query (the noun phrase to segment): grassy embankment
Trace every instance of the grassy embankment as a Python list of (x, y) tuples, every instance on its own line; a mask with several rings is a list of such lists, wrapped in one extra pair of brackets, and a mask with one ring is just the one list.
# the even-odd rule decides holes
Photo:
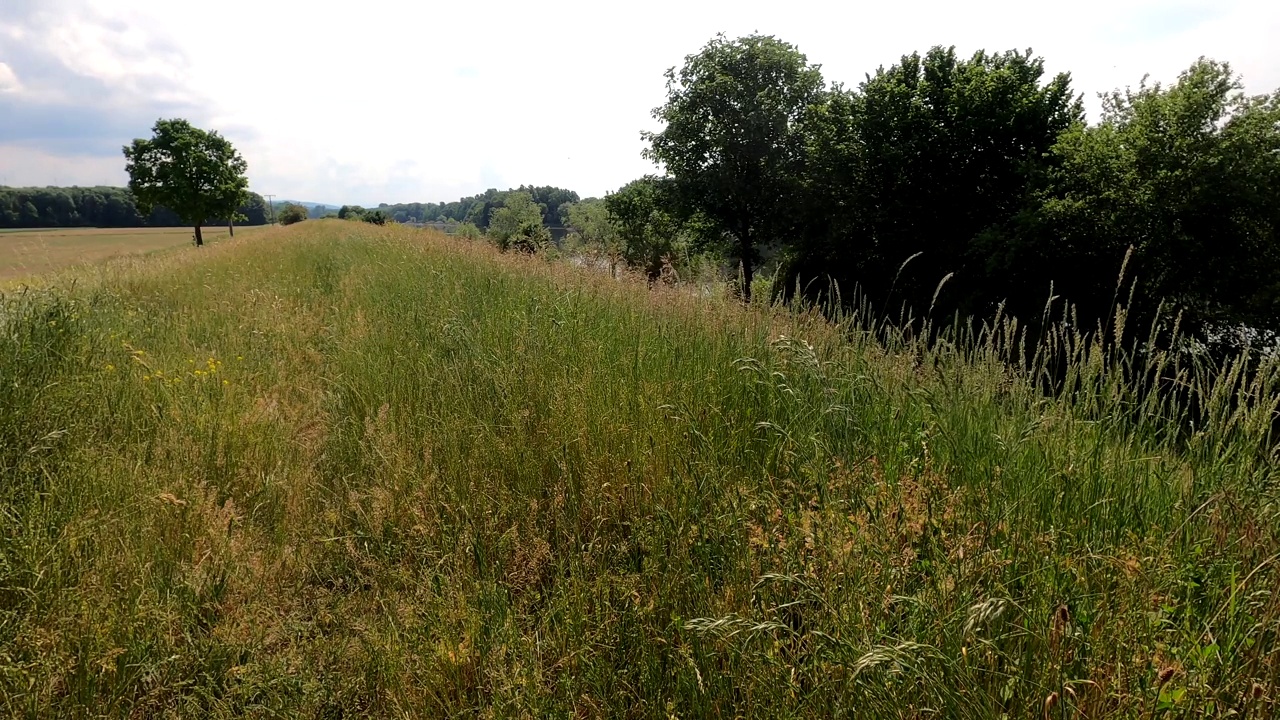
[(0, 311), (0, 712), (7, 716), (364, 716), (905, 717), (1275, 717), (1280, 683), (1277, 486), (1267, 435), (1277, 397), (1274, 367), (1253, 387), (1183, 375), (1215, 415), (1213, 424), (1175, 438), (1175, 404), (1117, 383), (1091, 348), (1079, 348), (1072, 398), (1043, 399), (997, 360), (998, 337), (970, 352), (875, 341), (852, 325), (659, 290), (418, 232), (335, 222), (311, 222), (256, 237), (55, 278), (75, 288), (9, 294)]

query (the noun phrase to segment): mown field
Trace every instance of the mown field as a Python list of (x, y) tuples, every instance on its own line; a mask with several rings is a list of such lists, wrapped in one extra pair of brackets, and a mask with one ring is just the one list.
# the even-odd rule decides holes
[[(97, 263), (111, 258), (140, 255), (192, 245), (192, 228), (58, 228), (26, 230), (0, 230), (0, 284), (85, 263)], [(206, 243), (217, 242), (229, 238), (228, 228), (204, 228), (203, 236)], [(239, 233), (251, 234), (262, 231), (263, 227), (236, 228)]]
[(1144, 360), (1196, 400), (1209, 421), (1187, 430), (1181, 403), (1156, 384), (1125, 385), (1094, 346), (1059, 337), (1075, 359), (1063, 375), (1073, 390), (1052, 398), (1032, 390), (1025, 373), (1002, 363), (1010, 326), (965, 348), (868, 334), (859, 323), (658, 289), (544, 259), (509, 256), (429, 232), (312, 220), (287, 229), (54, 277), (53, 287), (5, 295), (0, 312), (0, 713), (14, 717), (675, 717), (1025, 718), (1275, 717), (1280, 704), (1280, 523), (1272, 427), (1278, 387), (1275, 367), (1208, 378), (1159, 355)]

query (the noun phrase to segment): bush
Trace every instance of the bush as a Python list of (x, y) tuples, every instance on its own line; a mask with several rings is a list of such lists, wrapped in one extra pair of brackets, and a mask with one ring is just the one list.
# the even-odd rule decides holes
[(507, 248), (529, 253), (535, 253), (546, 248), (551, 244), (552, 238), (550, 231), (539, 221), (530, 220), (522, 223), (516, 233), (507, 239)]
[(457, 226), (453, 234), (459, 237), (475, 240), (483, 238), (484, 234), (474, 223), (468, 222), (463, 222)]
[(281, 225), (291, 225), (308, 219), (309, 215), (308, 211), (304, 206), (293, 204), (286, 204), (279, 213), (278, 220)]

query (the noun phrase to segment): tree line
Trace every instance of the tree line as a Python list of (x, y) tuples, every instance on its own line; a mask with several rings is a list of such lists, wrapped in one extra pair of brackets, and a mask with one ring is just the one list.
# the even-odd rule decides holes
[[(112, 228), (154, 226), (173, 227), (186, 225), (175, 212), (164, 206), (155, 206), (145, 213), (140, 210), (134, 197), (127, 188), (104, 186), (89, 187), (0, 187), (0, 228), (19, 228), (99, 227)], [(237, 219), (237, 225), (264, 225), (269, 219), (266, 201), (256, 193), (250, 193), (237, 212), (245, 219)], [(208, 225), (226, 225), (227, 218), (208, 218)]]
[[(488, 228), (494, 212), (506, 206), (508, 199), (516, 195), (527, 195), (541, 210), (544, 223), (547, 227), (564, 226), (568, 219), (563, 208), (580, 200), (578, 193), (567, 189), (550, 186), (522, 186), (507, 190), (489, 189), (482, 193), (451, 202), (390, 204), (380, 203), (376, 209), (382, 211), (390, 220), (403, 223), (410, 222), (427, 223), (431, 222), (468, 223), (483, 231)], [(365, 209), (358, 206), (345, 206), (348, 210), (358, 208), (362, 213)]]
[(661, 170), (602, 198), (580, 201), (562, 210), (579, 241), (656, 275), (664, 260), (695, 252), (717, 252), (734, 263), (743, 297), (750, 298), (753, 277), (763, 265), (777, 281), (771, 290), (791, 296), (854, 298), (902, 316), (991, 318), (1000, 311), (1033, 322), (1049, 313), (1087, 331), (1112, 324), (1121, 305), (1130, 327), (1145, 330), (1158, 315), (1202, 335), (1236, 327), (1280, 331), (1280, 92), (1250, 98), (1228, 64), (1200, 58), (1169, 85), (1149, 83), (1103, 95), (1101, 120), (1089, 124), (1069, 73), (1046, 76), (1044, 61), (1029, 50), (961, 56), (952, 48), (935, 47), (876, 70), (855, 87), (829, 83), (796, 47), (775, 38), (756, 35), (733, 40), (719, 36), (667, 74), (667, 101), (653, 112), (663, 129), (645, 135), (647, 156)]

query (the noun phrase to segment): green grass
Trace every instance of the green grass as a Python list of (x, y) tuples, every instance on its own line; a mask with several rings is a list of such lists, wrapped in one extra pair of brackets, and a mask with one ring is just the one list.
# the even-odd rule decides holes
[(1065, 336), (1069, 391), (1048, 399), (1005, 362), (1009, 325), (964, 345), (923, 343), (795, 312), (658, 289), (543, 260), (505, 256), (433, 233), (320, 221), (119, 266), (58, 277), (54, 288), (5, 296), (0, 317), (0, 713), (17, 717), (836, 717), (881, 718), (1274, 717), (1280, 701), (1280, 520), (1271, 427), (1278, 385), (1274, 366), (1246, 381), (1145, 361), (1201, 396), (1213, 422), (1191, 433), (1172, 431), (1185, 411), (1158, 383), (1123, 384), (1103, 351)]

